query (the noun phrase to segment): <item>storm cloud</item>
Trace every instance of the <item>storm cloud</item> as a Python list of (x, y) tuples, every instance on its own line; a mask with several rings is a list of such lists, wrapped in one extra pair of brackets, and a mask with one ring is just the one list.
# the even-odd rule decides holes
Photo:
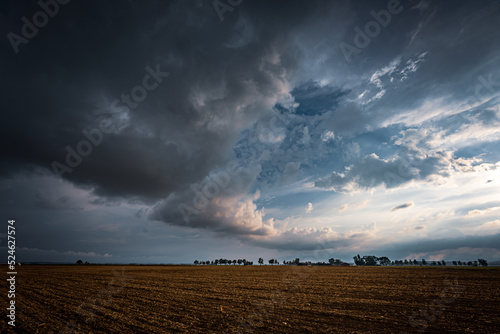
[[(3, 35), (2, 102), (0, 136), (3, 143), (0, 176), (5, 216), (18, 216), (26, 222), (26, 233), (40, 234), (46, 228), (47, 242), (27, 237), (24, 252), (66, 257), (88, 254), (125, 254), (121, 260), (131, 260), (128, 246), (136, 236), (138, 248), (145, 247), (143, 256), (162, 257), (161, 235), (176, 247), (168, 250), (181, 253), (182, 242), (203, 243), (216, 252), (222, 239), (239, 247), (279, 252), (311, 252), (319, 245), (347, 252), (384, 244), (387, 231), (412, 231), (407, 245), (426, 244), (412, 250), (421, 252), (432, 249), (431, 233), (457, 233), (452, 224), (466, 228), (459, 233), (485, 233), (481, 226), (499, 217), (493, 209), (471, 218), (464, 208), (483, 208), (497, 194), (495, 185), (500, 165), (500, 134), (499, 5), (498, 1), (399, 2), (400, 10), (361, 48), (356, 33), (375, 19), (372, 13), (387, 9), (387, 1), (364, 1), (358, 2), (246, 1), (221, 15), (210, 1), (115, 2), (72, 2), (60, 7), (58, 13), (32, 37), (14, 47), (11, 35), (23, 36), (23, 16), (30, 20), (41, 8), (37, 2), (7, 1), (1, 10)], [(471, 235), (446, 241), (450, 248), (480, 247)], [(419, 222), (407, 213), (414, 202), (419, 204)], [(359, 50), (347, 57), (341, 46), (348, 43)], [(114, 251), (103, 248), (101, 237), (115, 246)], [(400, 221), (387, 222), (395, 210)], [(424, 222), (442, 217), (432, 228)], [(439, 202), (449, 210), (442, 214)], [(488, 233), (497, 233), (490, 223)], [(404, 254), (402, 244), (395, 253)]]

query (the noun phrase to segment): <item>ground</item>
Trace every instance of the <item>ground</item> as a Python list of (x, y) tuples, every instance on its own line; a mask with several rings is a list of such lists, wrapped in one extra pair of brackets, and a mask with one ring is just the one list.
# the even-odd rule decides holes
[[(371, 267), (251, 266), (105, 266), (84, 265), (76, 266), (24, 265), (17, 268), (16, 287), (16, 323), (15, 332), (7, 323), (5, 315), (1, 323), (1, 332), (24, 333), (406, 333), (454, 333), (458, 332), (489, 333), (500, 332), (500, 268), (475, 268)], [(0, 285), (2, 309), (7, 309), (7, 283), (4, 279)]]

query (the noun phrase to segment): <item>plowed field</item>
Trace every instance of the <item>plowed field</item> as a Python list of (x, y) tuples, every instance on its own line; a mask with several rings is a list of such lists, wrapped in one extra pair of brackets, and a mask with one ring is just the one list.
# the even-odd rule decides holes
[[(16, 327), (7, 326), (7, 283), (5, 278), (0, 285), (1, 303), (4, 314), (1, 324), (2, 333), (223, 333), (453, 333), (459, 332), (500, 333), (500, 270), (489, 268), (451, 268), (347, 267), (249, 266), (25, 266), (17, 267), (16, 288)], [(0, 266), (6, 273), (7, 266)]]

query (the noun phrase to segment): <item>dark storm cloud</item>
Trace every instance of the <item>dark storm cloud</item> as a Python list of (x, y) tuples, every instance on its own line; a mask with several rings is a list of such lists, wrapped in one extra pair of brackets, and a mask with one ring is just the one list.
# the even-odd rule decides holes
[(67, 196), (61, 196), (57, 198), (50, 197), (43, 193), (39, 191), (36, 195), (36, 203), (38, 207), (50, 210), (61, 211), (78, 211), (83, 209), (76, 204), (72, 199)]
[[(9, 142), (1, 174), (8, 175), (27, 166), (48, 167), (54, 160), (64, 163), (67, 145), (74, 148), (83, 139), (82, 130), (96, 128), (96, 113), (108, 108), (112, 101), (141, 83), (146, 66), (159, 66), (171, 75), (136, 108), (126, 114), (129, 119), (120, 133), (106, 134), (102, 143), (71, 173), (63, 176), (80, 185), (94, 187), (97, 194), (104, 196), (133, 197), (152, 202), (205, 177), (212, 168), (225, 162), (240, 132), (265, 112), (266, 103), (248, 102), (253, 99), (270, 99), (280, 91), (284, 71), (293, 71), (298, 65), (296, 55), (287, 52), (289, 39), (300, 24), (314, 25), (313, 13), (318, 10), (334, 15), (319, 4), (306, 6), (299, 2), (249, 3), (226, 15), (224, 23), (220, 23), (211, 4), (199, 1), (187, 2), (151, 2), (142, 6), (132, 3), (72, 3), (62, 7), (58, 15), (15, 56), (8, 46), (1, 52), (14, 65), (4, 70), (11, 80), (3, 85), (5, 110), (12, 111), (3, 115), (2, 140)], [(438, 41), (429, 37), (438, 29), (452, 48), (460, 47), (455, 41), (457, 21), (472, 5), (462, 2), (457, 5), (432, 4), (426, 9), (415, 10), (402, 1), (405, 11), (401, 14), (411, 18), (404, 30), (411, 30), (414, 22), (420, 22), (408, 50), (431, 51), (437, 58), (426, 59), (427, 66), (417, 79), (420, 84), (412, 85), (410, 96), (400, 91), (392, 103), (418, 101), (427, 90), (428, 75), (438, 69), (448, 76), (454, 74), (457, 63), (471, 63), (471, 57), (481, 63), (491, 55), (484, 43), (478, 43), (465, 54), (446, 62), (439, 58), (441, 48), (436, 48)], [(303, 86), (295, 90), (300, 112), (313, 113), (335, 108), (344, 89), (331, 87), (311, 89)], [(473, 41), (478, 35), (494, 44), (494, 21), (489, 20), (498, 8), (477, 5), (476, 15), (460, 23), (469, 28), (462, 33), (466, 41)], [(331, 112), (329, 119), (332, 129), (340, 132), (352, 126), (362, 131), (372, 117), (355, 106), (345, 106)], [(404, 20), (395, 19), (386, 32), (359, 56), (379, 59), (387, 53), (385, 36), (405, 25)], [(360, 14), (354, 25), (363, 23), (371, 9), (384, 8), (385, 2), (359, 4), (349, 10)], [(282, 58), (278, 66), (265, 62), (266, 57), (273, 58), (272, 49)], [(392, 34), (402, 46), (409, 42), (403, 34)], [(105, 101), (97, 105), (97, 100), (103, 96)], [(37, 8), (26, 8), (27, 15)], [(278, 15), (286, 10), (286, 18)], [(455, 70), (443, 72), (446, 67)], [(376, 117), (386, 114), (382, 110)]]
[[(6, 45), (1, 56), (12, 65), (3, 69), (9, 79), (2, 82), (4, 112), (2, 116), (2, 142), (8, 142), (1, 171), (3, 176), (10, 176), (24, 168), (36, 166), (51, 170), (51, 164), (55, 161), (66, 164), (66, 145), (77, 151), (77, 144), (86, 139), (81, 130), (99, 129), (98, 116), (109, 115), (112, 102), (142, 83), (148, 66), (171, 74), (134, 109), (120, 103), (122, 121), (120, 130), (104, 135), (103, 141), (70, 173), (64, 173), (63, 177), (81, 186), (93, 187), (96, 194), (107, 197), (136, 198), (151, 203), (204, 178), (212, 168), (225, 163), (240, 133), (274, 105), (276, 96), (285, 93), (286, 73), (295, 60), (281, 53), (289, 41), (281, 34), (300, 21), (305, 10), (289, 3), (277, 3), (262, 10), (263, 4), (248, 5), (233, 13), (227, 13), (224, 23), (220, 22), (211, 3), (199, 1), (173, 1), (144, 3), (71, 3), (60, 9), (60, 13), (16, 55)], [(288, 15), (273, 30), (267, 26), (268, 18), (278, 18), (280, 10), (287, 10)], [(234, 44), (243, 25), (247, 27), (244, 41)], [(274, 53), (280, 57), (276, 63)]]
[(255, 179), (261, 170), (260, 165), (240, 166), (234, 161), (230, 161), (226, 167), (205, 177), (199, 184), (192, 184), (181, 191), (176, 192), (157, 204), (152, 210), (149, 218), (166, 222), (175, 225), (188, 226), (198, 228), (208, 228), (222, 234), (244, 235), (249, 234), (261, 235), (266, 233), (262, 220), (262, 213), (256, 212), (256, 208), (252, 201), (252, 196), (247, 196)]

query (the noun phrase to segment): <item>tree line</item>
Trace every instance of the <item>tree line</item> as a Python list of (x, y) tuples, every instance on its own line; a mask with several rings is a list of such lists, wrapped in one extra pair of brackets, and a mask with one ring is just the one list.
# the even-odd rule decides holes
[[(416, 259), (395, 260), (391, 261), (388, 257), (379, 257), (371, 255), (362, 257), (361, 258), (359, 254), (353, 257), (354, 263), (358, 266), (386, 266), (390, 265), (395, 266), (409, 265), (416, 266), (418, 265), (423, 266), (445, 266), (448, 264), (445, 260), (437, 261), (427, 261), (424, 259), (417, 261)], [(488, 265), (487, 260), (483, 259), (479, 259), (476, 261), (450, 261), (455, 266), (471, 266), (475, 267), (480, 266), (487, 267)]]
[[(232, 259), (234, 260), (226, 259), (217, 259), (213, 260), (209, 260), (203, 261), (195, 260), (194, 263), (196, 265), (237, 265), (253, 265), (253, 261), (248, 261), (245, 259)], [(347, 264), (339, 259), (330, 258), (327, 262), (313, 262), (309, 261), (305, 262), (301, 262), (299, 258), (295, 258), (294, 260), (282, 260), (281, 265), (338, 265)], [(270, 265), (280, 265), (280, 262), (276, 259), (270, 259), (266, 262)], [(259, 258), (257, 262), (260, 265), (264, 264), (265, 262), (263, 258)]]
[[(387, 256), (379, 257), (372, 255), (366, 255), (362, 257), (359, 254), (353, 257), (356, 266), (446, 266), (451, 263), (444, 260), (438, 261), (429, 261), (422, 259), (419, 261), (415, 259), (391, 260)], [(254, 265), (253, 261), (249, 261), (245, 259), (222, 259), (209, 260), (203, 261), (195, 260), (193, 264), (197, 265)], [(331, 258), (326, 262), (310, 262), (312, 261), (301, 262), (299, 258), (292, 260), (282, 260), (281, 265), (324, 265), (337, 266), (348, 265), (348, 264), (339, 259)], [(463, 266), (476, 267), (480, 266), (487, 267), (488, 265), (487, 260), (483, 259), (479, 259), (476, 261), (451, 261), (452, 266)], [(277, 259), (270, 259), (266, 262), (270, 265), (280, 265), (280, 263)], [(265, 262), (263, 258), (259, 258), (257, 263), (262, 266)]]

